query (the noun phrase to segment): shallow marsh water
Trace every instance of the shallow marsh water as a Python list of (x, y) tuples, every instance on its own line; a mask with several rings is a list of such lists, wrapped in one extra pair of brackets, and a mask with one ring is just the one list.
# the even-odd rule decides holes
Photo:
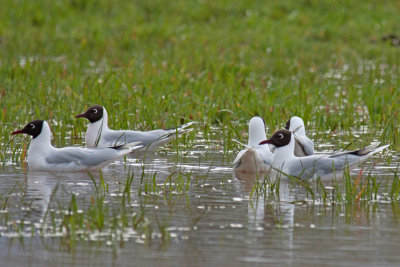
[[(332, 184), (325, 183), (328, 196), (324, 204), (320, 197), (313, 199), (304, 187), (290, 181), (280, 181), (279, 192), (266, 188), (255, 193), (254, 184), (263, 185), (263, 178), (252, 175), (235, 174), (230, 165), (235, 155), (232, 151), (225, 154), (222, 141), (198, 139), (189, 149), (182, 148), (178, 155), (172, 145), (147, 158), (143, 164), (133, 157), (118, 161), (103, 169), (102, 173), (39, 173), (25, 172), (17, 162), (3, 168), (0, 177), (0, 257), (4, 266), (13, 265), (115, 265), (119, 264), (141, 266), (148, 265), (175, 266), (179, 265), (202, 266), (207, 264), (239, 266), (246, 265), (282, 265), (305, 266), (315, 265), (356, 266), (393, 266), (399, 264), (400, 218), (399, 197), (394, 200), (388, 199), (387, 195), (400, 161), (396, 155), (390, 155), (391, 160), (379, 155), (366, 163), (363, 175), (372, 174), (381, 185), (374, 199), (348, 203), (344, 201), (335, 202)], [(336, 139), (316, 147), (316, 151), (331, 152), (337, 146)], [(76, 223), (80, 216), (67, 216), (72, 213), (89, 215), (80, 223)], [(126, 180), (133, 175), (132, 184), (127, 186), (129, 193), (124, 191)], [(361, 167), (352, 170), (352, 179), (356, 179)]]

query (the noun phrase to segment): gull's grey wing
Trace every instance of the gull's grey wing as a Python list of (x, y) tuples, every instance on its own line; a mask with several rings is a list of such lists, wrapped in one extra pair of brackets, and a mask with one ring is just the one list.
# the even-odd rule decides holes
[(294, 155), (298, 157), (302, 157), (306, 156), (305, 148), (304, 147), (302, 143), (295, 137), (295, 142)]
[(246, 172), (253, 172), (266, 171), (271, 166), (272, 160), (272, 155), (270, 158), (265, 155), (261, 154), (263, 152), (262, 149), (247, 148), (239, 152), (233, 164), (235, 171)]
[(112, 146), (129, 143), (140, 141), (143, 146), (145, 147), (149, 145), (165, 138), (169, 137), (170, 134), (174, 134), (176, 130), (156, 130), (144, 132), (138, 131), (125, 131), (121, 130), (119, 131), (113, 131), (103, 135), (103, 146)]
[(370, 145), (358, 150), (350, 151), (346, 151), (340, 152), (330, 156), (331, 158), (335, 157), (339, 157), (345, 155), (351, 155), (362, 156), (366, 155), (370, 153), (374, 154), (382, 150), (388, 146), (383, 146), (379, 148), (376, 147), (378, 147), (378, 143), (374, 143)]
[(69, 147), (64, 148), (56, 149), (48, 156), (46, 158), (47, 163), (52, 164), (69, 164), (73, 163), (79, 166), (93, 167), (115, 159), (122, 155), (121, 151), (111, 148), (91, 148)]
[(270, 166), (272, 165), (273, 157), (273, 153), (268, 149), (270, 148), (264, 145), (256, 149), (258, 152), (261, 158), (265, 164)]
[(334, 172), (341, 172), (348, 166), (351, 168), (365, 161), (373, 155), (387, 148), (390, 145), (385, 145), (378, 148), (376, 143), (371, 145), (359, 150), (347, 152), (343, 152), (329, 156), (323, 155), (316, 155), (304, 157), (296, 158), (295, 160), (288, 162), (287, 172), (288, 174), (302, 178), (311, 178), (316, 176), (325, 177), (329, 176), (334, 175)]
[(234, 161), (233, 160), (233, 165), (235, 168), (239, 166), (241, 162), (240, 163), (241, 158), (247, 150), (248, 149), (243, 149), (245, 150), (241, 150), (237, 155)]
[(294, 154), (299, 157), (314, 155), (314, 144), (312, 140), (305, 136), (296, 136), (295, 134), (295, 150)]
[(289, 173), (293, 175), (304, 179), (309, 178), (316, 176), (325, 177), (323, 176), (331, 175), (335, 172), (341, 171), (347, 167), (345, 166), (350, 166), (356, 163), (360, 162), (360, 158), (361, 157), (349, 154), (338, 157), (322, 156), (310, 156), (306, 157), (298, 158), (297, 164), (291, 164), (289, 168)]
[[(257, 153), (260, 158), (265, 164), (270, 166), (272, 165), (273, 157), (273, 153), (268, 150), (270, 149), (266, 146), (261, 146), (257, 148), (253, 148), (253, 150)], [(234, 168), (239, 166), (241, 162), (241, 158), (247, 153), (249, 149), (243, 149), (245, 150), (241, 150), (237, 155), (233, 163)]]

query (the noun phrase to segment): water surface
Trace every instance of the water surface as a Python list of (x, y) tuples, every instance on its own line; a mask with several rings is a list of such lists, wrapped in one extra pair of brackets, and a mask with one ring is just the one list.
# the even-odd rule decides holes
[[(392, 156), (390, 161), (379, 155), (364, 164), (364, 174), (370, 173), (382, 184), (375, 200), (350, 203), (321, 202), (321, 198), (312, 199), (303, 186), (289, 181), (280, 181), (279, 193), (267, 189), (258, 194), (253, 191), (257, 178), (261, 184), (264, 178), (251, 175), (235, 174), (230, 165), (235, 155), (234, 150), (225, 155), (218, 140), (207, 141), (200, 139), (196, 144), (178, 154), (172, 146), (168, 146), (143, 162), (133, 157), (118, 161), (103, 169), (102, 173), (41, 173), (27, 172), (16, 162), (2, 168), (0, 179), (1, 204), (0, 217), (0, 256), (4, 265), (102, 265), (120, 264), (140, 266), (158, 265), (169, 266), (183, 265), (202, 266), (207, 264), (239, 266), (246, 265), (288, 265), (299, 266), (322, 265), (349, 266), (394, 266), (400, 262), (399, 245), (400, 239), (399, 222), (400, 216), (399, 199), (394, 201), (387, 198), (385, 186), (390, 187), (399, 163), (398, 157)], [(75, 236), (71, 237), (71, 230), (62, 229), (59, 215), (71, 211), (71, 198), (74, 194), (78, 212), (88, 212), (89, 207), (96, 201), (96, 185), (99, 189), (103, 177), (106, 188), (103, 204), (107, 207), (107, 216), (119, 221), (128, 217), (128, 227), (121, 226), (115, 231), (110, 223), (98, 231), (95, 225), (82, 227)], [(126, 210), (122, 213), (121, 204), (125, 182), (130, 175), (134, 175)], [(148, 224), (142, 224), (136, 229), (131, 228), (130, 220), (142, 212)], [(317, 151), (330, 152), (336, 145), (334, 140), (322, 146), (317, 146)], [(327, 182), (328, 199), (333, 199), (332, 186)], [(352, 178), (356, 178), (362, 167), (352, 170)], [(56, 218), (49, 216), (52, 212)], [(52, 228), (54, 223), (57, 229)]]

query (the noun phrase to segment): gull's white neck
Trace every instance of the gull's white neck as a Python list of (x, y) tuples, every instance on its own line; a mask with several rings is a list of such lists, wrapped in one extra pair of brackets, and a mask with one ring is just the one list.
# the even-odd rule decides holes
[(41, 159), (45, 156), (47, 152), (50, 152), (53, 148), (51, 144), (51, 131), (49, 126), (47, 122), (45, 121), (44, 120), (41, 132), (37, 137), (32, 139), (28, 150), (28, 163), (30, 167), (30, 168), (34, 168), (36, 163), (41, 161)]
[(254, 117), (250, 120), (249, 127), (249, 135), (248, 146), (251, 147), (258, 147), (260, 142), (265, 140), (267, 139), (266, 137), (265, 128), (263, 120), (259, 117)]
[(294, 136), (292, 133), (291, 138), (291, 140), (288, 145), (276, 148), (274, 153), (273, 164), (272, 162), (273, 167), (281, 170), (285, 170), (284, 169), (285, 162), (291, 159), (295, 158), (294, 152), (295, 144)]
[(93, 123), (89, 123), (86, 133), (85, 138), (86, 147), (91, 148), (95, 147), (98, 145), (100, 146), (102, 140), (101, 135), (106, 133), (109, 131), (108, 124), (108, 117), (106, 109), (103, 107), (103, 118)]
[(30, 150), (32, 147), (47, 147), (51, 146), (51, 131), (49, 126), (47, 122), (45, 121), (44, 120), (41, 132), (37, 137), (32, 139), (30, 143)]

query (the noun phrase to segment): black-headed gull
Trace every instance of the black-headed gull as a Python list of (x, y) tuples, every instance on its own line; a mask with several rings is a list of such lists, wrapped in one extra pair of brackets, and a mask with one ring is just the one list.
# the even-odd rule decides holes
[(134, 142), (140, 142), (143, 146), (142, 150), (152, 150), (164, 144), (169, 142), (178, 135), (189, 132), (192, 129), (186, 129), (195, 122), (191, 122), (180, 126), (181, 127), (170, 129), (161, 129), (149, 131), (116, 130), (112, 130), (108, 128), (108, 117), (106, 109), (102, 106), (98, 105), (93, 105), (87, 109), (87, 111), (81, 114), (76, 115), (76, 119), (82, 117), (88, 119), (90, 123), (89, 124), (86, 132), (85, 139), (86, 147), (92, 148), (97, 147), (106, 147), (124, 144)]
[(332, 155), (315, 155), (300, 157), (294, 156), (294, 150), (295, 142), (293, 132), (286, 130), (276, 131), (270, 139), (260, 142), (260, 145), (267, 144), (273, 144), (276, 148), (274, 154), (272, 165), (273, 168), (280, 171), (285, 174), (303, 179), (318, 178), (331, 178), (340, 177), (347, 166), (351, 169), (353, 167), (365, 161), (370, 157), (388, 147), (389, 145), (378, 147), (376, 145), (372, 145), (359, 150), (348, 152), (344, 152)]
[(315, 154), (314, 153), (314, 145), (313, 141), (309, 139), (306, 135), (305, 128), (303, 120), (300, 117), (294, 116), (288, 120), (286, 124), (285, 129), (291, 131), (295, 133), (295, 147), (294, 154), (299, 157), (307, 156)]
[(242, 172), (267, 172), (272, 163), (273, 154), (267, 146), (259, 145), (260, 142), (266, 139), (265, 124), (262, 118), (257, 116), (252, 118), (249, 123), (249, 135), (248, 144), (245, 149), (241, 150), (238, 154), (233, 163), (235, 171)]
[(13, 132), (12, 135), (24, 133), (32, 136), (28, 152), (28, 166), (31, 171), (81, 171), (97, 169), (141, 147), (140, 142), (131, 143), (126, 145), (104, 148), (90, 148), (72, 147), (56, 148), (51, 145), (51, 131), (47, 122), (43, 120), (35, 120), (30, 122), (22, 129)]

